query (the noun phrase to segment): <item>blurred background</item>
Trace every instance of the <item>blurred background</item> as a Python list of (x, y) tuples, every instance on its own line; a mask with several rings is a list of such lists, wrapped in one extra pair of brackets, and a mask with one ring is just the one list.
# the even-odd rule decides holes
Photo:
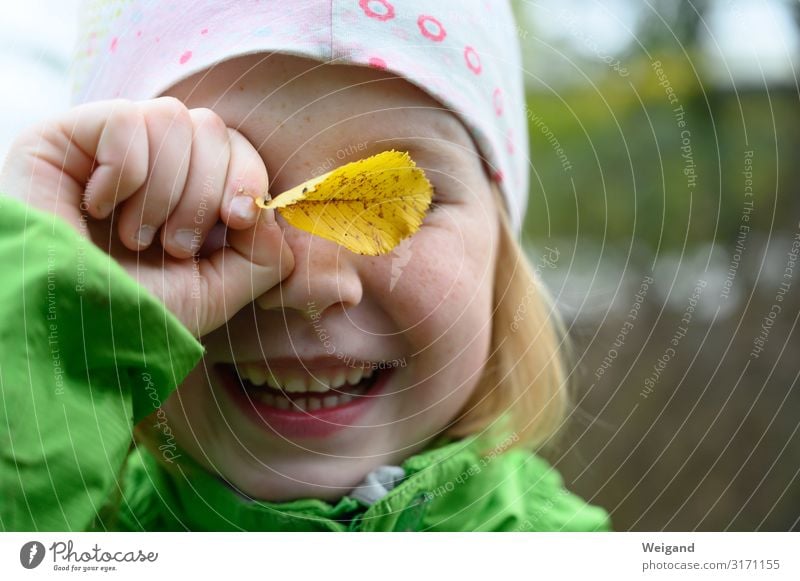
[[(524, 236), (526, 247), (568, 326), (574, 351), (572, 375), (577, 408), (560, 443), (547, 456), (561, 470), (567, 486), (610, 512), (617, 530), (800, 530), (800, 343), (796, 329), (800, 308), (800, 99), (800, 2), (796, 0), (513, 0), (524, 59), (531, 147), (531, 195)], [(70, 59), (76, 36), (77, 0), (7, 3), (0, 26), (0, 72), (5, 90), (0, 91), (0, 160), (17, 131), (68, 106)]]
[(529, 251), (568, 325), (575, 350), (573, 376), (577, 409), (561, 445), (549, 453), (571, 488), (609, 510), (618, 530), (787, 530), (800, 528), (800, 413), (798, 316), (800, 312), (800, 162), (800, 97), (797, 72), (800, 61), (800, 2), (776, 0), (544, 0), (515, 2), (526, 71), (533, 183), (525, 233)]

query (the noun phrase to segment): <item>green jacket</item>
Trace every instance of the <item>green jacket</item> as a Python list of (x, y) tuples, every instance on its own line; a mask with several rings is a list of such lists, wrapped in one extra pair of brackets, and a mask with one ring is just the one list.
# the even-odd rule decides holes
[(164, 306), (131, 278), (116, 262), (61, 220), (0, 195), (0, 531), (154, 530), (341, 531), (404, 531), (609, 530), (609, 515), (565, 490), (558, 473), (537, 455), (517, 450), (482, 456), (486, 443), (473, 437), (457, 441), (441, 440), (403, 462), (406, 477), (386, 495), (368, 507), (347, 495), (334, 505), (314, 498), (274, 504), (243, 498), (219, 478), (201, 469), (177, 474), (164, 469), (149, 451), (132, 443), (132, 427), (162, 403), (203, 356), (203, 347)]

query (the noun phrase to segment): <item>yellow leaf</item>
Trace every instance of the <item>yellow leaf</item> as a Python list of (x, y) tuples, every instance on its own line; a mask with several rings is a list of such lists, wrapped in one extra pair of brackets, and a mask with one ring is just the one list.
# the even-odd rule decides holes
[(358, 254), (374, 256), (390, 252), (398, 243), (418, 230), (432, 200), (432, 187), (422, 170), (418, 168), (408, 153), (391, 150), (343, 166), (323, 175), (307, 181), (269, 200), (260, 199), (255, 202), (262, 208), (277, 209), (285, 220), (292, 226), (333, 241)]

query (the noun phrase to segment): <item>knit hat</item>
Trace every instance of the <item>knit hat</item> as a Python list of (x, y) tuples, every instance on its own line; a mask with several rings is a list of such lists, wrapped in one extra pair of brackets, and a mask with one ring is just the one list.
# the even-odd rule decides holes
[(415, 84), (455, 113), (470, 131), (505, 198), (513, 227), (519, 231), (527, 200), (528, 172), (528, 137), (517, 30), (507, 0), (461, 0), (457, 3), (407, 0), (89, 0), (83, 15), (83, 25), (73, 70), (75, 103), (115, 98), (152, 99), (185, 78), (233, 57), (264, 52), (277, 52), (314, 59), (325, 63), (368, 66), (391, 72)]

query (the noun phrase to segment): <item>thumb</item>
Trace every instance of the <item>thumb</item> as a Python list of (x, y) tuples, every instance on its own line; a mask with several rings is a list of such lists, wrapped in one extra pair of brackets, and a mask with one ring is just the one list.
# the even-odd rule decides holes
[(207, 333), (222, 325), (242, 308), (281, 282), (294, 269), (294, 257), (274, 216), (274, 210), (262, 210), (254, 226), (243, 230), (227, 229), (227, 241), (229, 245), (218, 250), (207, 258), (200, 261), (200, 271), (204, 284), (206, 296), (201, 298), (202, 304), (206, 305), (204, 321), (201, 321), (201, 334)]

